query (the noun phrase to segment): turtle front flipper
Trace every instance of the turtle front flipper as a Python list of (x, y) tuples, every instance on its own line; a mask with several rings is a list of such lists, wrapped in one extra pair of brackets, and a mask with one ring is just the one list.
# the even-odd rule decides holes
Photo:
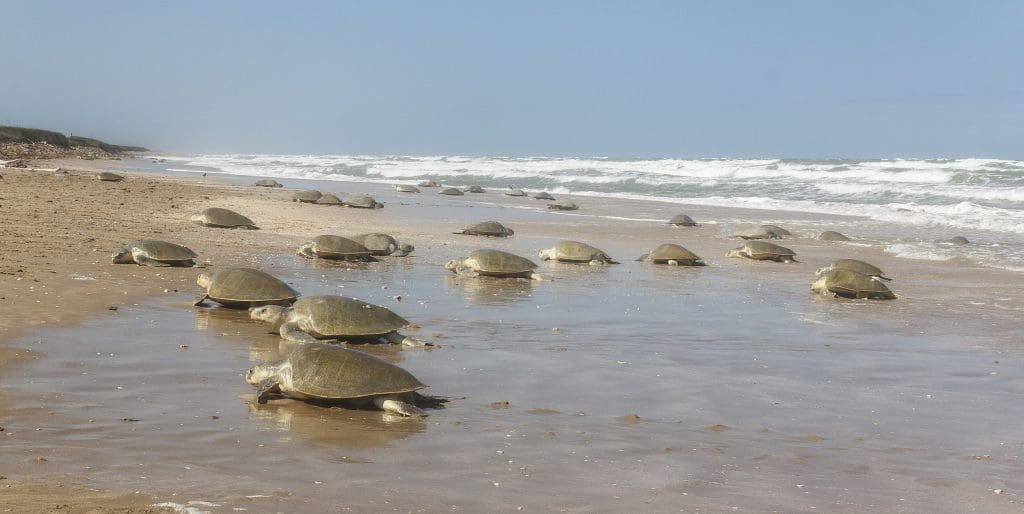
[(269, 397), (273, 394), (279, 391), (279, 384), (276, 378), (269, 378), (262, 381), (257, 385), (256, 398), (258, 404), (263, 404), (267, 403)]
[(282, 338), (288, 341), (296, 343), (315, 343), (322, 342), (301, 329), (298, 323), (292, 322), (288, 322), (281, 325), (279, 333)]
[(157, 260), (144, 255), (135, 255), (134, 260), (137, 264), (141, 265), (157, 267), (171, 267), (172, 264)]
[(650, 254), (648, 253), (646, 253), (635, 259), (635, 262), (642, 262), (647, 260)]
[(210, 297), (206, 294), (203, 294), (198, 296), (194, 298), (193, 303), (194, 306), (200, 306), (204, 305), (205, 301), (205, 300)]
[(397, 332), (391, 332), (383, 336), (383, 339), (393, 344), (399, 344), (404, 346), (417, 347), (422, 347), (435, 346), (434, 343), (403, 335)]
[(416, 406), (393, 397), (383, 396), (385, 397), (377, 397), (373, 399), (374, 405), (383, 411), (398, 414), (404, 416), (428, 416), (428, 413)]
[(545, 280), (542, 275), (541, 275), (537, 273), (531, 273), (529, 276), (530, 280), (541, 281)]

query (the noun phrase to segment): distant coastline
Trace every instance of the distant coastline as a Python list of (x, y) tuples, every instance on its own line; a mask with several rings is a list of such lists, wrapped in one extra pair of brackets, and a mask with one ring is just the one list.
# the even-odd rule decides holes
[(66, 136), (61, 133), (47, 130), (12, 126), (0, 126), (0, 160), (12, 160), (70, 158), (92, 159), (115, 158), (125, 153), (149, 151), (146, 147), (110, 144), (97, 139), (78, 136)]

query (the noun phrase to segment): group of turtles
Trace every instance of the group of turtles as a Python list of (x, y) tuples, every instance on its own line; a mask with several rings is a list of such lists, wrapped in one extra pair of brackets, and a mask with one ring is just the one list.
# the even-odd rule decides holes
[[(427, 415), (419, 406), (430, 402), (430, 398), (416, 392), (426, 386), (403, 368), (338, 343), (389, 343), (407, 346), (429, 346), (426, 342), (398, 333), (410, 323), (389, 309), (350, 298), (333, 295), (302, 296), (298, 292), (273, 275), (251, 268), (228, 268), (213, 274), (201, 273), (196, 282), (205, 292), (196, 302), (196, 306), (210, 300), (226, 308), (249, 309), (251, 319), (269, 323), (291, 350), (282, 361), (254, 366), (247, 372), (246, 381), (256, 387), (256, 400), (262, 404), (276, 395), (315, 401), (344, 401), (404, 416)], [(816, 271), (811, 291), (851, 298), (890, 299), (896, 297), (884, 283), (890, 280), (879, 268), (863, 261), (840, 259)], [(321, 235), (300, 246), (296, 253), (304, 257), (353, 261), (374, 261), (380, 256), (404, 257), (415, 250), (411, 245), (399, 243), (391, 235), (375, 233), (352, 236)], [(463, 275), (540, 279), (536, 263), (524, 257), (496, 249), (478, 249), (445, 264), (444, 268)], [(158, 240), (136, 240), (112, 255), (112, 263), (154, 266), (195, 266), (198, 255), (185, 246)], [(795, 263), (796, 252), (766, 240), (791, 236), (787, 230), (770, 224), (741, 229), (735, 236), (744, 240), (744, 245), (729, 252), (726, 256)], [(539, 259), (595, 265), (619, 263), (602, 250), (580, 241), (562, 241), (538, 253)], [(674, 266), (703, 266), (705, 260), (680, 245), (666, 242), (635, 260)], [(214, 206), (191, 218), (195, 222), (209, 227), (258, 229), (252, 220), (236, 212)], [(515, 231), (494, 220), (471, 224), (456, 234), (509, 238)], [(692, 218), (681, 213), (667, 223), (677, 226), (698, 226)], [(304, 203), (314, 196), (323, 197), (321, 192), (298, 191), (293, 198)], [(831, 241), (849, 240), (838, 232), (824, 232), (819, 238)], [(276, 181), (269, 180), (257, 185), (280, 188)], [(414, 186), (402, 186), (401, 192), (419, 192)], [(440, 187), (424, 182), (420, 187)]]

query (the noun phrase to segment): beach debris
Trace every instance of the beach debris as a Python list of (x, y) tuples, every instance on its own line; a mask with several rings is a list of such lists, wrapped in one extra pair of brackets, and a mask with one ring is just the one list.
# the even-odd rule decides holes
[(420, 187), (441, 187), (441, 184), (431, 179), (421, 181), (418, 185)]
[(246, 382), (257, 387), (256, 397), (258, 404), (264, 404), (275, 393), (298, 399), (310, 399), (323, 401), (340, 400), (372, 405), (384, 411), (405, 416), (427, 416), (426, 412), (415, 405), (425, 397), (414, 392), (426, 386), (406, 370), (368, 354), (339, 346), (312, 343), (299, 346), (283, 360), (274, 363), (257, 365), (247, 371)]
[(534, 199), (543, 200), (550, 200), (552, 201), (556, 199), (552, 195), (547, 192), (538, 192), (540, 193), (536, 193), (533, 197)]
[(409, 322), (389, 309), (351, 298), (334, 295), (304, 296), (289, 307), (278, 305), (264, 305), (250, 309), (250, 319), (271, 323), (284, 340), (297, 343), (332, 342), (336, 343), (351, 339), (374, 342), (382, 342), (421, 347), (433, 344), (399, 334), (396, 330), (409, 326)]
[(187, 247), (173, 243), (157, 240), (137, 240), (126, 245), (120, 250), (112, 255), (112, 264), (129, 264), (133, 263), (148, 266), (166, 267), (170, 266), (181, 267), (191, 267), (195, 265), (194, 259), (199, 256)]
[(344, 203), (349, 207), (355, 208), (376, 209), (383, 208), (384, 204), (376, 201), (372, 196), (366, 195), (359, 195), (351, 198)]
[(334, 235), (319, 235), (309, 242), (303, 244), (297, 249), (296, 254), (305, 257), (360, 262), (373, 262), (377, 261), (367, 247), (351, 239)]
[(538, 257), (543, 260), (555, 260), (560, 262), (581, 263), (588, 263), (592, 265), (611, 264), (619, 264), (603, 251), (588, 244), (577, 241), (564, 240), (557, 243), (554, 247), (540, 251)]
[(523, 257), (503, 251), (491, 249), (479, 249), (470, 253), (467, 257), (450, 261), (444, 265), (446, 269), (461, 275), (502, 277), (515, 278), (529, 278), (535, 280), (542, 280), (541, 276), (533, 271), (537, 268), (537, 264)]
[(222, 208), (212, 207), (203, 210), (200, 214), (190, 217), (191, 221), (195, 222), (204, 226), (222, 228), (240, 228), (253, 230), (258, 229), (252, 220), (236, 212)]
[(830, 241), (850, 241), (850, 238), (838, 232), (834, 231), (823, 231), (818, 237), (819, 240)]
[(520, 189), (514, 189), (510, 188), (510, 189), (504, 192), (504, 195), (514, 197), (523, 197), (527, 196), (527, 193)]
[(833, 294), (840, 297), (862, 299), (895, 299), (896, 295), (877, 277), (868, 275), (848, 269), (832, 269), (816, 277), (811, 286), (811, 291), (823, 295)]
[(420, 193), (420, 190), (416, 186), (404, 184), (398, 184), (394, 185), (395, 192), (410, 193)]
[(510, 228), (506, 227), (497, 221), (484, 221), (469, 226), (458, 232), (454, 232), (455, 234), (488, 236), (493, 237), (508, 237), (514, 235), (514, 231)]
[(947, 241), (955, 245), (967, 245), (970, 243), (968, 239), (962, 236), (955, 236)]
[(549, 203), (546, 207), (550, 210), (576, 210), (579, 208), (578, 205), (573, 202), (569, 201), (562, 201), (558, 202)]
[(792, 235), (789, 231), (773, 225), (761, 225), (759, 226), (754, 226), (742, 227), (733, 237), (749, 240), (764, 239), (781, 239), (785, 236)]
[(264, 305), (289, 305), (301, 295), (282, 281), (262, 271), (250, 268), (228, 268), (211, 275), (205, 272), (198, 277), (197, 284), (207, 292), (196, 300), (193, 305), (201, 305), (206, 299), (210, 299), (226, 307), (235, 308), (245, 308)]
[(473, 193), (485, 193), (486, 191), (481, 186), (477, 185), (470, 185), (466, 187), (465, 186), (464, 192)]
[(320, 199), (322, 195), (321, 191), (315, 190), (301, 190), (293, 193), (291, 197), (293, 201), (303, 203), (313, 203)]
[(380, 233), (357, 234), (350, 239), (366, 247), (373, 255), (382, 256), (405, 257), (416, 249), (411, 245), (398, 243), (391, 235)]
[(344, 202), (339, 198), (335, 195), (331, 193), (323, 193), (314, 203), (318, 205), (322, 205), (343, 206)]
[(98, 280), (94, 277), (87, 275), (76, 273), (74, 273), (70, 276), (72, 280), (85, 281), (95, 281)]
[(879, 268), (871, 264), (864, 261), (853, 259), (839, 259), (817, 270), (815, 274), (815, 279), (828, 272), (834, 269), (847, 269), (884, 280), (889, 281), (892, 279), (886, 277), (883, 271)]
[(689, 216), (685, 214), (679, 214), (672, 217), (667, 223), (674, 226), (697, 226), (698, 224)]
[(280, 183), (273, 179), (260, 179), (254, 182), (254, 186), (264, 187), (279, 188), (284, 186)]
[(655, 264), (665, 264), (675, 266), (681, 265), (686, 266), (702, 266), (706, 263), (698, 256), (680, 245), (667, 243), (658, 246), (649, 253), (640, 256), (636, 261), (649, 261)]
[(794, 251), (776, 244), (760, 241), (750, 241), (742, 246), (732, 250), (725, 255), (728, 257), (742, 257), (757, 260), (768, 260), (785, 263), (798, 262), (794, 259), (796, 254)]
[(101, 172), (96, 175), (97, 179), (101, 181), (114, 182), (118, 182), (123, 181), (125, 177), (121, 175), (109, 172)]

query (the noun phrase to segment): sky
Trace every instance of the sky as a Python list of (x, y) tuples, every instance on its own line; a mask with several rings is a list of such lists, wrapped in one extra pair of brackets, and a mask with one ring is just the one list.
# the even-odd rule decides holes
[(4, 32), (0, 65), (0, 124), (38, 127), (179, 153), (243, 153), (530, 156), (843, 158), (942, 157), (1024, 158), (1024, 2), (880, 1), (442, 1), (135, 1), (66, 2), (36, 0), (3, 4)]

